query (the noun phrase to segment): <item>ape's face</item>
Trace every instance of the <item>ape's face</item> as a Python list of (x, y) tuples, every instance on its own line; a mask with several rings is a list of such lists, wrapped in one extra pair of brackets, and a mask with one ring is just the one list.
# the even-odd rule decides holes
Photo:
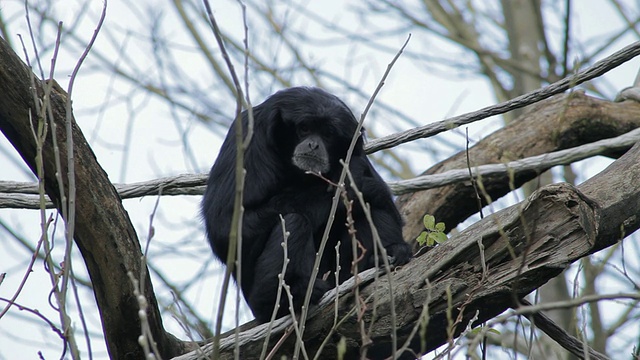
[(293, 164), (301, 170), (320, 174), (329, 172), (331, 168), (327, 147), (321, 135), (311, 130), (310, 126), (303, 125), (298, 127), (297, 131), (299, 141), (293, 152), (292, 159)]

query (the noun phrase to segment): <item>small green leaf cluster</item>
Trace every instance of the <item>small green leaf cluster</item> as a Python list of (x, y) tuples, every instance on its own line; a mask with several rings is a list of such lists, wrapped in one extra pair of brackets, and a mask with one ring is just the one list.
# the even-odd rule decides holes
[(441, 222), (436, 223), (435, 216), (428, 214), (426, 214), (423, 219), (423, 223), (425, 228), (417, 238), (417, 242), (422, 246), (433, 246), (437, 243), (438, 244), (445, 242), (448, 238), (444, 231), (445, 231), (445, 224)]

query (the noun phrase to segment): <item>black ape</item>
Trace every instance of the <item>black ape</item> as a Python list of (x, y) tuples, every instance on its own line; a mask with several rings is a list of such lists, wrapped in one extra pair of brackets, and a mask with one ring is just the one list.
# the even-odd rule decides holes
[[(244, 296), (258, 321), (268, 322), (273, 310), (284, 257), (282, 228), (279, 214), (284, 217), (286, 230), (290, 233), (288, 240), (288, 256), (290, 260), (284, 278), (291, 289), (295, 309), (300, 310), (311, 275), (316, 252), (329, 216), (334, 188), (323, 179), (307, 172), (319, 173), (335, 183), (339, 178), (342, 167), (338, 160), (344, 159), (357, 125), (354, 115), (340, 99), (320, 89), (315, 88), (295, 87), (277, 92), (261, 104), (253, 108), (254, 124), (253, 138), (245, 154), (246, 179), (244, 193), (244, 213), (242, 235), (241, 285)], [(401, 265), (409, 261), (411, 254), (410, 246), (403, 241), (401, 230), (402, 221), (387, 187), (367, 158), (363, 150), (363, 139), (360, 135), (350, 163), (350, 170), (358, 187), (370, 205), (373, 220), (385, 248), (395, 265)], [(206, 225), (206, 229), (214, 254), (225, 263), (227, 256), (230, 226), (234, 200), (236, 147), (234, 125), (232, 125), (209, 176), (208, 184), (202, 203), (202, 212)], [(351, 238), (345, 225), (346, 209), (342, 204), (338, 209), (320, 267), (320, 275), (336, 269), (334, 246), (341, 240), (339, 282), (350, 278), (353, 256)], [(357, 265), (360, 271), (374, 266), (374, 246), (370, 227), (354, 194), (350, 193), (349, 198), (354, 200), (353, 216), (357, 232), (356, 237), (367, 251)], [(333, 284), (331, 275), (328, 281), (316, 279), (311, 302), (316, 303)], [(278, 318), (288, 313), (288, 302), (283, 294), (278, 313)], [(242, 118), (245, 131), (248, 123), (246, 111)]]

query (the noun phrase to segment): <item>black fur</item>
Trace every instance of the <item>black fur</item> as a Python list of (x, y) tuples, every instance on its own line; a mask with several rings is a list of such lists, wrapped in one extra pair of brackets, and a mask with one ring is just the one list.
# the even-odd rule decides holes
[[(279, 91), (261, 104), (253, 108), (254, 124), (253, 137), (245, 155), (246, 178), (244, 192), (244, 206), (241, 285), (244, 296), (258, 321), (267, 322), (271, 317), (278, 288), (278, 275), (281, 271), (284, 257), (282, 245), (283, 237), (279, 213), (284, 217), (286, 230), (290, 233), (287, 243), (289, 262), (284, 280), (291, 288), (295, 311), (300, 309), (309, 282), (316, 253), (328, 218), (335, 189), (324, 180), (305, 171), (319, 172), (327, 179), (337, 183), (342, 167), (338, 160), (344, 159), (357, 125), (354, 115), (340, 99), (318, 88), (295, 87)], [(221, 261), (226, 262), (235, 188), (235, 124), (232, 124), (210, 173), (208, 184), (202, 203), (202, 212), (206, 226), (206, 231), (214, 253)], [(386, 185), (370, 163), (363, 150), (363, 139), (360, 135), (350, 163), (350, 170), (358, 187), (370, 205), (374, 222), (384, 246), (396, 266), (410, 261), (411, 249), (403, 240), (401, 232), (402, 221)], [(341, 201), (320, 266), (320, 275), (336, 269), (334, 246), (341, 240), (339, 282), (351, 277), (352, 250), (351, 239), (345, 226), (346, 210)], [(354, 200), (353, 216), (357, 231), (356, 236), (367, 251), (357, 265), (360, 271), (374, 266), (374, 250), (370, 227), (354, 194), (349, 189), (349, 198)], [(334, 285), (333, 275), (326, 280), (316, 279), (311, 302), (316, 303), (324, 293)], [(283, 293), (277, 317), (289, 313), (286, 297)], [(249, 122), (245, 111), (242, 118), (245, 131)]]

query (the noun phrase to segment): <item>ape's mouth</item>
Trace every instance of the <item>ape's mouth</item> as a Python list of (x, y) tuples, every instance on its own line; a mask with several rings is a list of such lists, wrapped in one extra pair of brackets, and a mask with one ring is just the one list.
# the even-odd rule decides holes
[(314, 154), (295, 154), (292, 159), (295, 166), (304, 171), (316, 173), (327, 173), (330, 168), (328, 162), (324, 161), (324, 159)]

